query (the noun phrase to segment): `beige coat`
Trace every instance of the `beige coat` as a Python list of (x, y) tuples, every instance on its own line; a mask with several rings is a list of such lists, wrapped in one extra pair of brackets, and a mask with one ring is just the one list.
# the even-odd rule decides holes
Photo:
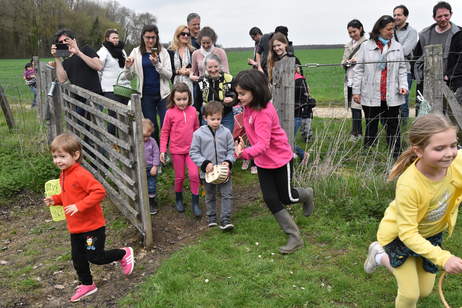
[[(381, 61), (382, 55), (381, 51), (374, 40), (368, 40), (362, 44), (360, 49), (357, 54), (357, 63), (353, 68), (353, 95), (361, 95), (361, 105), (371, 107), (380, 107), (381, 103), (380, 85), (381, 77), (381, 71), (377, 62)], [(402, 45), (392, 39), (391, 44), (386, 53), (387, 68), (386, 93), (386, 101), (388, 106), (397, 106), (402, 105), (405, 101), (405, 96), (399, 93), (400, 88), (408, 90), (407, 75), (407, 70), (402, 47)]]
[[(344, 65), (350, 57), (350, 56), (356, 48), (358, 46), (367, 40), (368, 39), (364, 36), (363, 36), (359, 39), (358, 43), (359, 45), (355, 45), (354, 46), (353, 41), (349, 41), (344, 47), (344, 52), (341, 64)], [(348, 86), (349, 76), (353, 77), (352, 76), (352, 70), (354, 66), (351, 66), (347, 68), (345, 72), (344, 87), (345, 108), (349, 108), (350, 106), (349, 102), (348, 101)], [(361, 109), (361, 105), (357, 103), (355, 103), (352, 99), (351, 104), (351, 108), (356, 109)], [(356, 58), (358, 50), (354, 56), (352, 58)]]

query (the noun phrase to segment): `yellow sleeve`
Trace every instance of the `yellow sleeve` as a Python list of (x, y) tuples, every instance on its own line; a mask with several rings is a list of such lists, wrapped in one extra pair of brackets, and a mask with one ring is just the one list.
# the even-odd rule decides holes
[(451, 165), (453, 182), (456, 188), (461, 189), (462, 189), (462, 150), (459, 150), (455, 159), (452, 163)]
[[(426, 258), (438, 266), (443, 267), (447, 260), (452, 256), (450, 252), (433, 245), (420, 234), (418, 230), (418, 217), (425, 216), (420, 212), (425, 210), (425, 203), (428, 200), (422, 200), (422, 196), (417, 189), (402, 184), (397, 186), (395, 202), (396, 202), (397, 214), (396, 220), (398, 227), (398, 232), (400, 240), (410, 249), (421, 256)], [(419, 183), (412, 183), (417, 187)]]

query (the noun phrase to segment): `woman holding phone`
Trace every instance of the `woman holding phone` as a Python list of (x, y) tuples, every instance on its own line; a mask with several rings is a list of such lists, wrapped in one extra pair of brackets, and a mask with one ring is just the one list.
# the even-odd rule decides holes
[(169, 55), (166, 49), (160, 44), (159, 31), (156, 25), (145, 25), (141, 32), (141, 41), (140, 46), (134, 48), (125, 62), (125, 74), (128, 80), (133, 79), (136, 75), (139, 80), (139, 86), (138, 90), (141, 94), (141, 100), (143, 116), (151, 120), (154, 125), (153, 137), (159, 142), (159, 127), (157, 119), (157, 113), (160, 118), (160, 125), (162, 125), (166, 111), (166, 99), (170, 93), (169, 81), (172, 75), (171, 64)]

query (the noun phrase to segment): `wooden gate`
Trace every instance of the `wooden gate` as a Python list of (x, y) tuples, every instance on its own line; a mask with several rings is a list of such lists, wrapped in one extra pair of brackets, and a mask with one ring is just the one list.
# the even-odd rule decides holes
[[(143, 235), (145, 246), (151, 246), (153, 241), (152, 227), (147, 188), (146, 168), (144, 156), (144, 145), (141, 121), (142, 117), (140, 95), (132, 95), (130, 102), (127, 106), (77, 86), (67, 83), (63, 85), (56, 83), (54, 91), (50, 91), (54, 77), (54, 68), (37, 60), (39, 96), (39, 117), (48, 123), (49, 141), (64, 131), (73, 133), (79, 138), (83, 148), (83, 165), (104, 185), (111, 200), (121, 212), (139, 231)], [(109, 125), (117, 132), (109, 133)], [(108, 110), (113, 111), (113, 115), (108, 114)]]

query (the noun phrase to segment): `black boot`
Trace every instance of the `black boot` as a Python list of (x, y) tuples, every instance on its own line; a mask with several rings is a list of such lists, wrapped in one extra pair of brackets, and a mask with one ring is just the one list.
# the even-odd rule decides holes
[(157, 204), (155, 197), (151, 197), (150, 199), (149, 197), (150, 210), (150, 214), (153, 215), (157, 214), (159, 210)]
[(192, 194), (192, 209), (194, 216), (199, 217), (202, 215), (201, 208), (200, 210), (199, 203), (199, 195)]
[(176, 192), (176, 202), (175, 206), (177, 211), (181, 213), (183, 213), (185, 210), (183, 202), (183, 196), (182, 192)]

